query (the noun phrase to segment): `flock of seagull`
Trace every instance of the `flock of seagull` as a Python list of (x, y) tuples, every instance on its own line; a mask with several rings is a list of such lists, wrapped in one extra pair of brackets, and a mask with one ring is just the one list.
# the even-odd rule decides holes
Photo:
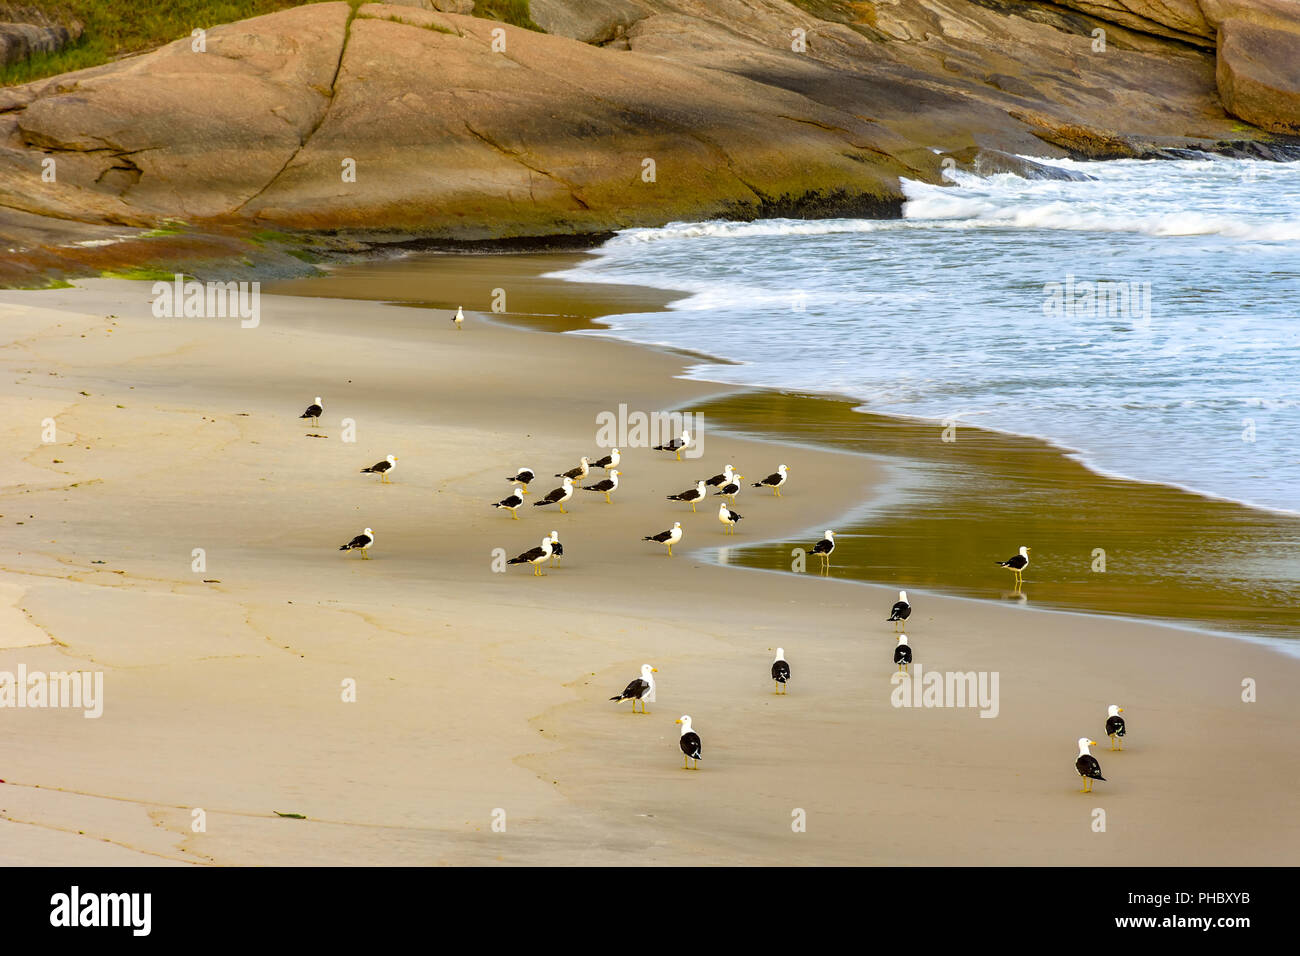
[[(554, 474), (562, 483), (532, 504), (536, 507), (556, 506), (561, 514), (568, 514), (564, 506), (578, 489), (603, 495), (607, 504), (619, 487), (621, 452), (616, 448), (594, 461), (583, 455), (576, 467)], [(721, 473), (697, 481), (694, 487), (666, 496), (666, 500), (689, 504), (692, 512), (710, 494), (725, 499), (719, 504), (718, 519), (728, 535), (744, 517), (732, 509), (745, 479), (729, 462)], [(554, 567), (565, 553), (557, 531), (553, 530), (538, 545), (506, 561), (508, 565), (531, 565), (536, 576), (544, 575), (542, 568), (549, 560)], [(514, 484), (511, 494), (490, 506), (508, 512), (515, 521), (537, 473), (529, 467), (519, 467), (506, 480)], [(639, 701), (644, 714), (646, 702), (655, 702), (655, 668), (646, 663), (639, 678), (634, 679), (613, 701), (631, 701), (634, 714)], [(1090, 793), (1093, 780), (1104, 780), (1098, 760), (1088, 751), (1097, 742), (1081, 736), (1075, 768), (1085, 785), (1080, 792)], [(675, 722), (681, 726), (679, 745), (684, 757), (683, 770), (691, 760), (698, 771), (703, 747), (689, 715), (683, 715)], [(1122, 706), (1109, 705), (1105, 727), (1113, 750), (1121, 750), (1126, 728)], [(782, 648), (778, 648), (770, 670), (777, 696), (786, 695), (792, 671)], [(1022, 545), (1014, 556), (995, 565), (1013, 571), (1015, 590), (1021, 589), (1031, 549)], [(821, 569), (828, 573), (831, 556), (836, 548), (835, 531), (828, 529), (809, 551), (822, 559)], [(914, 655), (906, 633), (899, 633), (892, 658), (901, 672), (908, 673)], [(666, 546), (668, 557), (684, 535), (680, 520), (669, 529), (642, 538)], [(751, 485), (757, 488), (770, 488), (778, 498), (789, 477), (789, 467), (782, 463), (776, 471)], [(365, 559), (376, 538), (370, 527), (339, 547), (339, 551), (358, 551)], [(899, 631), (910, 616), (913, 608), (902, 590), (887, 619)], [(391, 454), (360, 472), (379, 475), (381, 483), (388, 483), (399, 459)], [(653, 449), (675, 454), (677, 460), (693, 444), (689, 431), (684, 430), (680, 436)], [(299, 417), (318, 423), (324, 409), (320, 395)], [(602, 469), (607, 477), (586, 485), (594, 469)], [(459, 330), (464, 315), (459, 308), (453, 321)]]

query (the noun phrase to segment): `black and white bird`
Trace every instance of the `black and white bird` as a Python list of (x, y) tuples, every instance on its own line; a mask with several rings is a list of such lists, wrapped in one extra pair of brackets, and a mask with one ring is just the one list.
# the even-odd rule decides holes
[(540, 500), (532, 503), (536, 506), (544, 506), (557, 503), (562, 514), (568, 514), (563, 505), (573, 496), (574, 486), (572, 479), (566, 476), (563, 480), (561, 487), (553, 490)]
[(732, 465), (729, 463), (725, 465), (723, 472), (706, 480), (706, 486), (715, 487), (730, 483), (734, 480), (734, 473)]
[(913, 611), (907, 598), (906, 591), (900, 589), (898, 601), (893, 606), (891, 610), (891, 615), (886, 622), (896, 622), (896, 626), (895, 631), (899, 630), (900, 625), (908, 619)]
[(753, 487), (769, 487), (773, 489), (775, 496), (781, 496), (780, 489), (786, 482), (788, 475), (788, 469), (785, 464), (781, 464), (776, 472), (762, 479), (761, 481), (753, 483)]
[(572, 480), (577, 481), (585, 480), (588, 476), (590, 468), (589, 459), (585, 456), (581, 458), (578, 466), (563, 473), (556, 473), (555, 477), (567, 477)]
[(521, 488), (517, 486), (511, 494), (497, 503), (493, 503), (492, 507), (499, 509), (505, 509), (510, 511), (513, 519), (518, 520), (516, 509), (523, 504), (523, 493)]
[(550, 535), (551, 547), (552, 566), (557, 566), (564, 553), (564, 548), (558, 537), (558, 531), (552, 530)]
[(720, 504), (718, 515), (719, 520), (724, 526), (724, 533), (734, 534), (736, 525), (743, 517), (743, 516), (731, 510), (725, 502)]
[(771, 676), (774, 681), (776, 694), (784, 694), (787, 690), (786, 686), (791, 676), (790, 664), (784, 659), (784, 648), (777, 648), (775, 658), (771, 666)]
[(528, 550), (513, 558), (508, 560), (507, 565), (531, 564), (534, 568), (534, 576), (545, 576), (542, 567), (551, 555), (553, 550), (550, 535), (542, 538), (541, 545)]
[(322, 397), (317, 396), (312, 404), (308, 406), (300, 416), (300, 419), (312, 419), (314, 425), (319, 425), (319, 418), (323, 413)]
[(523, 487), (524, 494), (527, 494), (527, 485), (536, 477), (535, 473), (532, 469), (525, 467), (520, 467), (514, 476), (507, 479), (506, 480)]
[(731, 481), (721, 485), (718, 491), (714, 492), (714, 496), (723, 496), (729, 498), (734, 505), (735, 498), (743, 486), (742, 483), (745, 476), (738, 474), (734, 474)]
[(680, 522), (675, 522), (673, 528), (654, 535), (642, 537), (644, 541), (654, 541), (666, 545), (668, 556), (671, 557), (673, 545), (679, 542), (683, 538), (683, 533)]
[(364, 531), (353, 538), (347, 543), (340, 546), (338, 550), (343, 551), (350, 551), (355, 550), (360, 551), (363, 559), (368, 559), (368, 550), (374, 542), (374, 534), (371, 528), (367, 527)]
[(452, 318), (452, 322), (458, 331), (462, 328), (465, 317), (461, 306), (458, 306), (455, 314)]
[(673, 439), (662, 445), (654, 446), (654, 450), (666, 451), (675, 453), (678, 461), (681, 461), (681, 455), (682, 451), (690, 447), (691, 441), (689, 430), (683, 430), (680, 438)]
[(641, 669), (641, 677), (630, 682), (621, 694), (611, 697), (610, 701), (621, 702), (627, 700), (632, 700), (632, 712), (637, 713), (636, 704), (638, 700), (642, 703), (641, 713), (649, 713), (645, 708), (646, 702), (655, 702), (655, 692), (656, 684), (652, 675), (658, 671), (652, 665), (644, 664)]
[(830, 557), (836, 546), (834, 538), (835, 533), (831, 530), (826, 530), (823, 538), (812, 547), (811, 552), (822, 557), (824, 569), (828, 569)]
[(684, 715), (675, 721), (682, 726), (679, 741), (679, 746), (684, 756), (683, 769), (692, 769), (687, 766), (687, 760), (695, 760), (694, 770), (698, 770), (698, 762), (702, 756), (701, 738), (692, 730), (691, 719), (689, 715)]
[(995, 562), (998, 566), (1012, 570), (1015, 576), (1015, 582), (1017, 586), (1023, 583), (1023, 572), (1029, 562), (1029, 554), (1030, 548), (1022, 546), (1019, 550), (1018, 554), (1005, 561)]
[(1101, 773), (1099, 762), (1090, 753), (1088, 748), (1097, 744), (1085, 736), (1078, 739), (1079, 752), (1075, 764), (1076, 770), (1085, 783), (1081, 792), (1087, 793), (1092, 791), (1092, 780), (1105, 780)]
[(390, 454), (384, 460), (366, 468), (362, 469), (360, 473), (368, 473), (379, 474), (381, 483), (388, 483), (398, 458)]
[(685, 502), (690, 504), (692, 512), (696, 512), (696, 505), (705, 495), (705, 482), (701, 479), (695, 487), (679, 493), (666, 496), (666, 500), (673, 500)]
[(1106, 733), (1110, 738), (1111, 750), (1122, 750), (1122, 739), (1126, 734), (1126, 723), (1124, 718), (1119, 716), (1124, 709), (1117, 705), (1109, 705), (1108, 710), (1108, 715), (1105, 726)]
[(583, 490), (587, 490), (605, 494), (606, 503), (612, 503), (611, 496), (612, 492), (618, 489), (618, 479), (621, 473), (618, 469), (609, 471), (609, 477), (598, 482), (590, 486), (582, 486)]
[(899, 671), (905, 672), (909, 672), (909, 666), (912, 661), (912, 650), (909, 644), (906, 634), (899, 634), (893, 657), (894, 662), (898, 667)]
[(621, 456), (618, 448), (613, 448), (609, 454), (591, 463), (590, 467), (595, 468), (601, 468), (607, 471), (618, 467), (621, 460)]

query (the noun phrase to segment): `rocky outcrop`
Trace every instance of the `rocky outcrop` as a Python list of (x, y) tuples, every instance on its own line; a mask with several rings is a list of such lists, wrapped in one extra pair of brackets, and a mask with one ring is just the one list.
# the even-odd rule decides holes
[[(591, 0), (533, 0), (532, 13), (560, 36), (434, 9), (463, 7), (461, 0), (424, 0), (353, 7), (335, 0), (212, 28), (202, 53), (184, 39), (154, 52), (0, 92), (0, 238), (12, 239), (12, 262), (66, 260), (73, 253), (33, 237), (66, 236), (71, 226), (42, 230), (31, 223), (44, 218), (132, 232), (181, 219), (191, 235), (237, 237), (271, 231), (349, 241), (467, 241), (588, 234), (685, 218), (899, 214), (902, 177), (939, 181), (944, 156), (1011, 169), (1016, 155), (1154, 156), (1254, 148), (1236, 115), (1271, 130), (1289, 129), (1276, 118), (1294, 114), (1284, 74), (1296, 61), (1252, 57), (1271, 36), (1282, 0), (1202, 0), (1201, 9), (1227, 42), (1219, 51), (1104, 21), (1083, 10), (1014, 0)], [(1262, 19), (1244, 24), (1267, 34), (1235, 33), (1247, 7)], [(1230, 93), (1234, 117), (1223, 110), (1215, 77)], [(1091, 34), (1105, 23), (1107, 46), (1098, 52)], [(5, 209), (26, 223), (21, 231), (7, 226)]]
[(1300, 33), (1270, 28), (1231, 17), (1220, 25), (1217, 58), (1217, 83), (1225, 108), (1234, 115), (1261, 127), (1281, 133), (1300, 134)]
[(6, 66), (26, 59), (35, 53), (52, 53), (81, 37), (83, 26), (78, 20), (70, 18), (58, 18), (36, 8), (0, 3), (0, 66)]

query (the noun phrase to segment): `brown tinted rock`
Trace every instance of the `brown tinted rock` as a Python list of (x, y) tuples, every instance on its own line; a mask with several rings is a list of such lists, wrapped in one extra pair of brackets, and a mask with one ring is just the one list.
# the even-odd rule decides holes
[(1225, 109), (1250, 123), (1281, 133), (1300, 134), (1300, 34), (1258, 25), (1237, 19), (1227, 19), (1220, 24), (1217, 60), (1217, 80)]

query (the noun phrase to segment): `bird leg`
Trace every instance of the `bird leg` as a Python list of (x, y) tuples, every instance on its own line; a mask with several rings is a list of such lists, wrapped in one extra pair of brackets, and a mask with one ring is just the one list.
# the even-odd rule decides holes
[(612, 503), (609, 492), (605, 492), (605, 498), (607, 503)]
[(361, 554), (362, 552), (362, 558), (365, 560), (369, 560), (367, 550), (363, 549), (362, 548)]
[(670, 543), (668, 546), (668, 556), (672, 558), (672, 546)]
[(684, 771), (689, 769), (688, 762), (689, 759), (687, 755), (684, 754), (684, 758), (683, 767)]
[(567, 513), (564, 508), (563, 503), (560, 503), (559, 509), (562, 514), (567, 514)]
[(681, 461), (681, 452), (680, 447), (676, 452), (676, 457), (679, 462)]

